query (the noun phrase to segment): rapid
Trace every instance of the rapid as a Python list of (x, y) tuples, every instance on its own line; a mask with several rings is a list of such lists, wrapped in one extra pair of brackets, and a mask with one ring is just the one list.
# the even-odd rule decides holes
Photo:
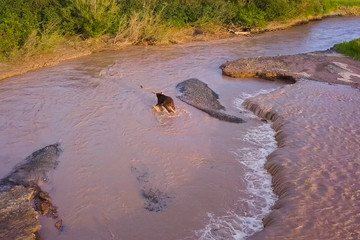
[[(360, 18), (333, 18), (281, 31), (258, 34), (248, 37), (166, 46), (134, 46), (118, 51), (101, 52), (15, 77), (0, 81), (0, 178), (6, 176), (13, 167), (34, 151), (52, 143), (59, 142), (63, 150), (59, 158), (60, 163), (44, 187), (51, 196), (63, 221), (64, 229), (60, 232), (53, 226), (54, 222), (48, 218), (41, 218), (42, 227), (39, 235), (44, 239), (244, 239), (263, 229), (262, 219), (268, 215), (277, 198), (272, 189), (270, 176), (264, 168), (267, 156), (277, 148), (274, 132), (269, 123), (263, 121), (241, 105), (248, 98), (270, 93), (284, 88), (285, 83), (253, 79), (235, 80), (222, 76), (219, 66), (228, 60), (246, 57), (286, 55), (327, 49), (338, 43), (360, 37)], [(228, 112), (244, 119), (246, 123), (237, 124), (219, 121), (177, 99), (176, 84), (188, 78), (197, 78), (206, 83), (220, 96), (220, 102), (226, 107)], [(175, 115), (159, 114), (151, 111), (156, 102), (155, 92), (161, 91), (174, 99), (177, 110)], [(155, 192), (161, 196), (161, 208), (154, 211), (149, 205), (149, 195)]]

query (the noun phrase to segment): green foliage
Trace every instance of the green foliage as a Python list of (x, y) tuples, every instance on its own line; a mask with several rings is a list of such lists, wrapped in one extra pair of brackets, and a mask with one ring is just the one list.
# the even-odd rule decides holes
[(346, 42), (334, 45), (335, 49), (341, 53), (342, 53), (355, 59), (356, 60), (360, 60), (360, 38), (358, 39), (356, 39), (349, 42)]
[(290, 0), (255, 0), (255, 5), (264, 12), (264, 15), (267, 20), (272, 20), (280, 18), (288, 18), (290, 12), (291, 6), (291, 2), (288, 1)]
[(144, 3), (142, 10), (138, 10), (131, 13), (128, 19), (126, 19), (119, 24), (119, 29), (122, 29), (122, 31), (119, 31), (115, 39), (120, 38), (134, 43), (147, 42), (153, 43), (154, 42), (160, 41), (162, 36), (164, 32), (163, 29), (164, 27), (161, 21), (160, 15), (156, 12), (154, 4), (149, 3)]
[(151, 41), (158, 42), (164, 36), (167, 29), (172, 28), (211, 26), (234, 26), (245, 29), (261, 27), (265, 27), (269, 21), (281, 21), (294, 18), (327, 13), (342, 6), (353, 7), (360, 7), (360, 0), (0, 0), (0, 61), (10, 61), (17, 53), (32, 52), (31, 49), (46, 50), (50, 49), (65, 36), (80, 36), (84, 39), (100, 37), (105, 34), (116, 36), (115, 40), (120, 39), (135, 42)]
[(328, 0), (332, 6), (337, 6), (335, 7), (342, 6), (360, 6), (360, 0)]
[(4, 61), (10, 59), (19, 49), (25, 45), (28, 40), (30, 35), (35, 31), (36, 34), (43, 36), (50, 34), (56, 31), (56, 25), (60, 22), (59, 9), (59, 3), (55, 0), (1, 0), (0, 3), (0, 60)]
[(106, 33), (113, 33), (117, 30), (116, 25), (117, 20), (119, 11), (119, 7), (114, 0), (69, 0), (66, 5), (66, 7), (62, 8), (62, 14), (63, 20), (62, 27), (65, 32), (72, 35), (75, 34), (81, 35), (84, 38), (94, 37), (98, 37)]
[(263, 11), (254, 5), (249, 5), (238, 9), (235, 17), (233, 20), (234, 23), (239, 26), (243, 26), (244, 28), (263, 27), (266, 25), (265, 15)]

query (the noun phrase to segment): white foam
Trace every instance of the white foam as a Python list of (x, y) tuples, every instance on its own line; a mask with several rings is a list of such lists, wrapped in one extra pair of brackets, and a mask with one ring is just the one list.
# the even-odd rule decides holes
[(208, 212), (209, 222), (203, 229), (196, 232), (196, 236), (202, 240), (236, 239), (237, 240), (244, 239), (263, 229), (262, 219), (269, 213), (277, 198), (272, 189), (271, 182), (271, 177), (264, 168), (266, 158), (270, 153), (276, 149), (276, 142), (274, 137), (274, 133), (269, 124), (264, 123), (251, 129), (241, 138), (237, 140), (247, 142), (249, 147), (240, 148), (233, 151), (236, 160), (245, 167), (245, 172), (244, 178), (247, 186), (245, 191), (249, 198), (247, 199), (239, 199), (239, 203), (243, 204), (245, 211), (242, 213), (228, 212), (227, 216), (216, 216)]
[(278, 89), (279, 88), (274, 88), (272, 89), (263, 89), (258, 91), (254, 93), (243, 93), (238, 97), (234, 100), (234, 103), (235, 107), (242, 111), (245, 117), (248, 118), (256, 118), (256, 116), (251, 112), (244, 108), (242, 104), (246, 99), (258, 96), (264, 94), (268, 94)]

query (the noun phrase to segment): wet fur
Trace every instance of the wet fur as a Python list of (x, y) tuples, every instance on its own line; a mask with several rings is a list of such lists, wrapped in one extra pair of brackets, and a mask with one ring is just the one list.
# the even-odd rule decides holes
[(173, 99), (171, 97), (167, 96), (160, 92), (161, 93), (156, 93), (156, 94), (158, 101), (157, 105), (154, 107), (157, 109), (161, 109), (165, 108), (169, 113), (174, 113), (175, 111), (175, 105)]

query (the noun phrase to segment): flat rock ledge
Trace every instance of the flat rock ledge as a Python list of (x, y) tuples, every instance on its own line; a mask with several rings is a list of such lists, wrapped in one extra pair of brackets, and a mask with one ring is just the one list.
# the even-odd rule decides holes
[(359, 62), (336, 52), (335, 50), (331, 49), (330, 50), (293, 55), (269, 57), (247, 58), (228, 62), (220, 66), (224, 75), (236, 78), (261, 78), (271, 80), (279, 79), (284, 80), (289, 83), (295, 83), (297, 79), (301, 79), (302, 78), (335, 84), (349, 85), (355, 88), (360, 88), (360, 66)]
[(19, 185), (14, 187), (9, 191), (0, 193), (0, 239), (36, 239), (36, 232), (40, 229), (40, 225), (38, 217), (38, 213), (34, 209), (30, 201), (32, 197), (32, 192), (28, 189), (23, 186)]

